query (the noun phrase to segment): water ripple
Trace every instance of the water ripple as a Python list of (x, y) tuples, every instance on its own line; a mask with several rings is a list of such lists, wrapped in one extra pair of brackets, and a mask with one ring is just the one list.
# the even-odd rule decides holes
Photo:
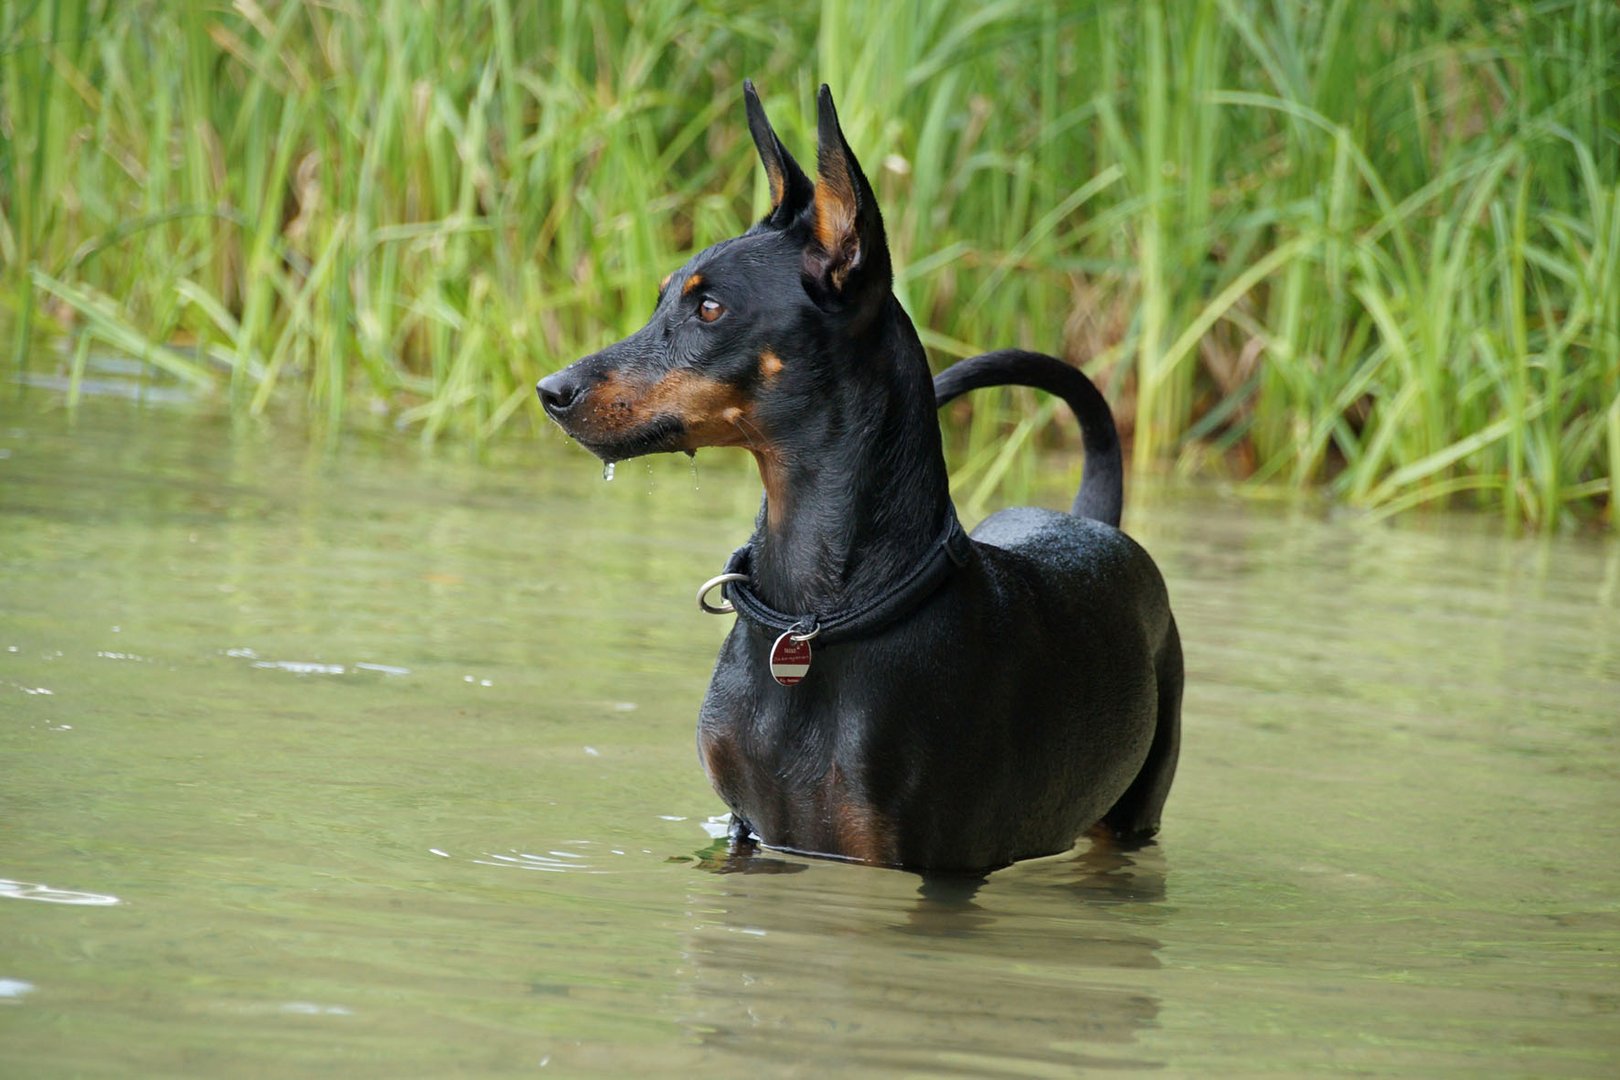
[[(253, 648), (240, 647), (223, 650), (224, 655), (231, 658), (249, 660), (254, 668), (285, 671), (297, 675), (344, 675), (352, 672), (370, 672), (392, 677), (410, 675), (412, 670), (402, 666), (361, 661), (350, 665), (298, 660), (277, 660), (263, 659)], [(482, 685), (491, 685), (487, 680)]]
[[(478, 865), (546, 872), (600, 874), (616, 872), (601, 863), (603, 853), (574, 850), (549, 849), (541, 853), (527, 852), (513, 848), (503, 852), (482, 852), (467, 860)], [(593, 842), (584, 840), (562, 842), (563, 848), (599, 848)], [(450, 853), (438, 848), (431, 848), (429, 852), (440, 857), (455, 858)], [(612, 849), (605, 854), (617, 857), (627, 855), (626, 850)]]
[(280, 1012), (302, 1015), (334, 1015), (347, 1016), (354, 1015), (354, 1010), (346, 1006), (340, 1005), (326, 1005), (310, 1002), (287, 1002), (278, 1007)]
[(104, 894), (62, 889), (43, 884), (4, 879), (0, 879), (0, 897), (64, 904), (87, 906), (109, 906), (123, 903), (118, 897)]
[(254, 661), (252, 666), (256, 668), (284, 670), (299, 675), (342, 675), (346, 671), (345, 666), (306, 661)]
[(35, 985), (24, 980), (8, 978), (0, 978), (0, 1002), (7, 1003), (12, 1003), (35, 990)]

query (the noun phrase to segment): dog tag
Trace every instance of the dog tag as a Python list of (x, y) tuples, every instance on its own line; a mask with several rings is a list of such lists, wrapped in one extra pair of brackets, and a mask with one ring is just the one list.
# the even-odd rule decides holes
[(774, 680), (784, 686), (792, 686), (802, 681), (808, 671), (812, 656), (810, 642), (794, 640), (794, 630), (789, 630), (777, 638), (771, 650), (769, 668)]

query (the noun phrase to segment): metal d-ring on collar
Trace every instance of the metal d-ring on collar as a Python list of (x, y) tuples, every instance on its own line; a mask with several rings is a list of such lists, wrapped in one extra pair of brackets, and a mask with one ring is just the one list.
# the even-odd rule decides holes
[[(734, 614), (777, 635), (792, 632), (793, 640), (802, 642), (818, 637), (824, 645), (877, 632), (915, 609), (954, 571), (967, 563), (971, 555), (971, 543), (952, 508), (948, 512), (944, 530), (921, 562), (882, 593), (850, 609), (823, 616), (812, 614), (796, 616), (774, 610), (761, 599), (750, 585), (752, 550), (747, 544), (732, 554), (722, 573), (704, 583), (696, 595), (700, 609), (711, 614)], [(725, 601), (719, 605), (708, 603), (707, 596), (717, 585), (722, 587)]]
[(707, 594), (717, 587), (731, 582), (747, 580), (747, 575), (739, 573), (723, 573), (710, 579), (701, 586), (697, 593), (697, 604), (702, 611), (709, 614), (721, 615), (735, 613), (735, 608), (729, 600), (723, 600), (720, 605), (711, 605), (707, 600)]
[[(722, 573), (704, 583), (697, 592), (697, 602), (700, 609), (706, 613), (720, 615), (736, 613), (736, 609), (730, 600), (723, 600), (720, 605), (712, 605), (707, 600), (707, 594), (717, 586), (721, 586), (734, 582), (746, 582), (749, 575), (741, 573)], [(806, 632), (791, 634), (792, 640), (799, 642), (809, 641), (819, 636), (822, 629), (814, 616), (807, 616), (789, 630), (797, 629), (808, 622), (809, 626)]]

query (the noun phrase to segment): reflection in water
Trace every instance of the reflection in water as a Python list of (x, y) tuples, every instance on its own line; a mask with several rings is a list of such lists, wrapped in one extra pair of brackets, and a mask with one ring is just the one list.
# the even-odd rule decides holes
[(1142, 909), (1165, 896), (1163, 855), (1155, 847), (1133, 852), (1096, 847), (989, 875), (921, 875), (715, 844), (699, 853), (698, 868), (712, 872), (687, 896), (693, 919), (685, 951), (695, 1008), (684, 1023), (708, 1048), (798, 1074), (817, 1075), (853, 1066), (901, 1071), (1015, 1073), (1049, 1068), (1159, 1068), (1137, 1045), (1139, 1034), (1157, 1023), (1161, 1002), (1134, 973), (1158, 970), (1160, 942), (1142, 931)]
[(718, 839), (694, 854), (693, 858), (698, 869), (718, 874), (783, 874), (800, 873), (808, 868), (805, 862), (773, 855), (751, 838), (735, 844), (726, 839)]

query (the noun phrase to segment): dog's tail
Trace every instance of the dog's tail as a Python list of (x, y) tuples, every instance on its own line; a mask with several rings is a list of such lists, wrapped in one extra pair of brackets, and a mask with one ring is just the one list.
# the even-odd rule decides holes
[(1071, 408), (1080, 424), (1085, 452), (1084, 474), (1070, 512), (1117, 527), (1120, 523), (1123, 497), (1123, 470), (1118, 435), (1109, 405), (1091, 381), (1081, 371), (1051, 356), (1019, 350), (998, 350), (957, 362), (933, 379), (938, 407), (971, 390), (998, 385), (1029, 386), (1058, 396)]

